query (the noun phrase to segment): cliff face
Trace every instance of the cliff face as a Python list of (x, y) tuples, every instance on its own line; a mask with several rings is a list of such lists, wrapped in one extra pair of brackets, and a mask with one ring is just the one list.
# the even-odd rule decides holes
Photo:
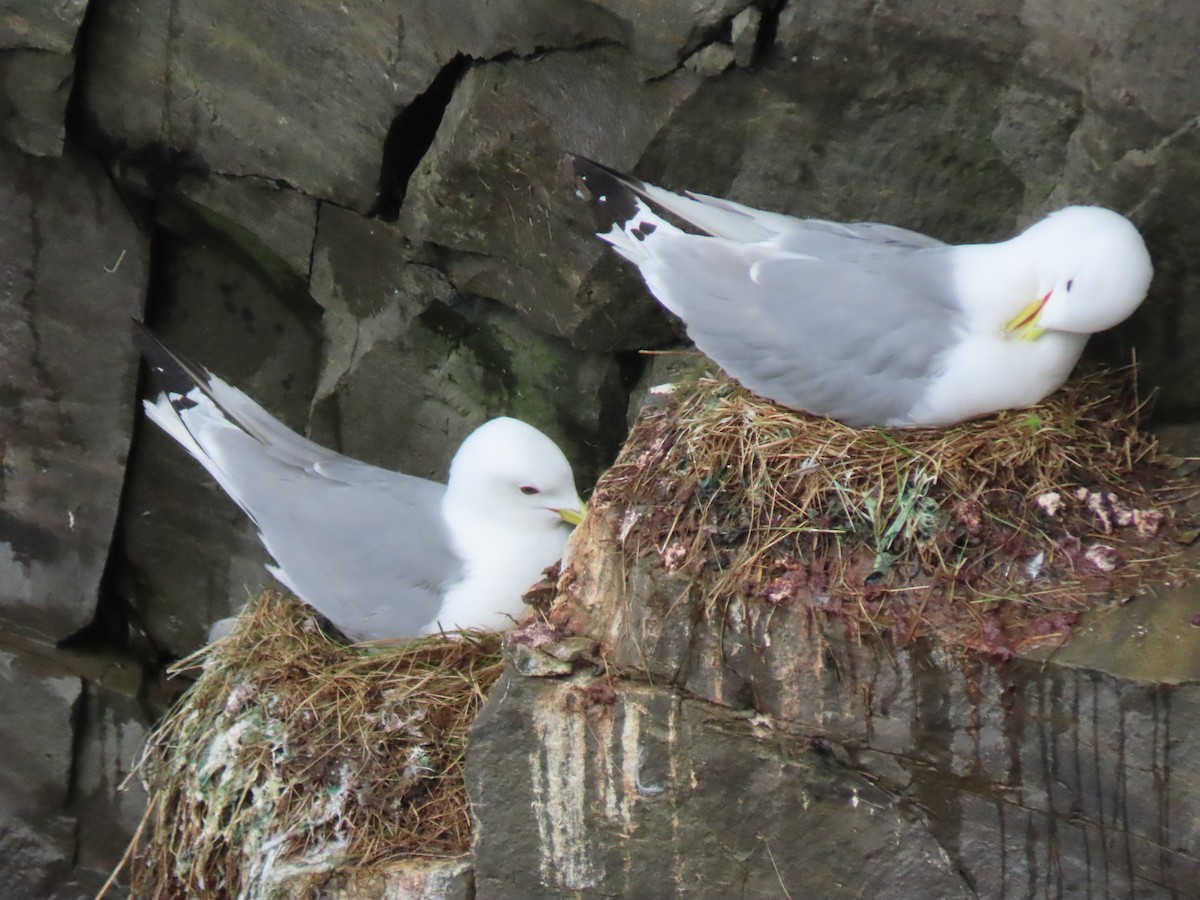
[[(1095, 201), (1129, 214), (1143, 230), (1159, 271), (1150, 298), (1133, 320), (1095, 343), (1093, 355), (1115, 357), (1134, 345), (1163, 420), (1194, 419), (1198, 406), (1195, 226), (1200, 200), (1196, 117), (1198, 20), (1184, 5), (1161, 2), (947, 4), (926, 0), (891, 4), (506, 0), (487, 4), (415, 0), (319, 5), (152, 2), (14, 2), (0, 16), (0, 603), (4, 735), (5, 883), (26, 895), (86, 893), (140, 817), (137, 797), (116, 794), (146, 723), (163, 705), (159, 663), (194, 648), (208, 625), (269, 582), (252, 528), (192, 463), (137, 418), (137, 361), (126, 319), (141, 315), (184, 352), (246, 390), (289, 424), (367, 460), (439, 477), (457, 441), (487, 416), (508, 412), (531, 420), (565, 445), (584, 485), (611, 460), (624, 433), (626, 400), (643, 364), (631, 351), (670, 344), (677, 333), (634, 277), (593, 236), (595, 221), (577, 193), (565, 151), (581, 153), (661, 183), (803, 215), (893, 222), (957, 241), (999, 238), (1058, 204)], [(680, 689), (679, 708), (748, 692), (699, 658)], [(1184, 686), (1171, 689), (1171, 743), (1182, 734)], [(929, 828), (952, 861), (957, 851), (932, 810)], [(1172, 849), (1173, 799), (1153, 842)], [(639, 792), (629, 814), (665, 805)], [(1135, 865), (1131, 848), (1124, 871), (1163, 886)], [(654, 652), (683, 641), (671, 625)], [(1121, 688), (1118, 712), (1144, 688)], [(808, 721), (784, 704), (780, 720)], [(1169, 796), (1186, 780), (1174, 767)], [(1110, 804), (1102, 822), (1124, 821)]]
[[(1017, 665), (1000, 674), (906, 651), (878, 679), (843, 684), (843, 690), (869, 695), (890, 679), (894, 694), (872, 704), (819, 705), (805, 698), (819, 718), (776, 718), (703, 702), (678, 689), (624, 681), (606, 705), (589, 704), (582, 684), (501, 686), (475, 733), (473, 801), (480, 822), (475, 874), (481, 897), (558, 896), (573, 890), (646, 897), (742, 890), (748, 896), (818, 895), (831, 897), (1100, 896), (1192, 897), (1196, 878), (1194, 727), (1197, 711), (1197, 683), (1166, 687), (1070, 668)], [(840, 719), (851, 735), (829, 729), (822, 719)]]
[(1194, 590), (1168, 591), (1099, 613), (1059, 652), (1044, 650), (998, 664), (924, 640), (903, 648), (881, 640), (849, 640), (841, 621), (816, 626), (806, 610), (749, 598), (716, 612), (680, 578), (627, 571), (618, 537), (621, 515), (590, 519), (573, 543), (571, 612), (598, 637), (613, 678), (581, 671), (568, 681), (528, 680), (510, 672), (494, 690), (472, 733), (468, 778), (477, 819), (476, 878), (481, 897), (558, 896), (573, 890), (618, 896), (712, 895), (933, 898), (960, 896), (1193, 896), (1199, 869), (1197, 718), (1200, 712), (1200, 636), (1191, 621), (1200, 608)]
[[(1197, 511), (1185, 466), (1153, 454), (1110, 472), (1079, 445), (1056, 450), (1076, 461), (1066, 479), (1118, 478), (1113, 503), (1163, 469), (1173, 474), (1156, 496), (1163, 529), (1128, 535), (1110, 570), (1088, 572), (1087, 556), (1071, 559), (1081, 540), (1123, 541), (1116, 529), (1059, 510), (1025, 525), (1023, 504), (1038, 508), (1038, 494), (1022, 490), (1025, 468), (999, 474), (987, 459), (941, 456), (921, 529), (900, 528), (889, 490), (914, 483), (898, 461), (876, 469), (872, 437), (830, 423), (779, 414), (750, 396), (710, 382), (657, 393), (593, 497), (588, 516), (570, 543), (549, 625), (594, 638), (593, 662), (557, 679), (521, 677), (538, 666), (516, 666), (494, 688), (472, 731), (467, 776), (476, 823), (475, 877), (483, 897), (558, 896), (574, 891), (620, 896), (1005, 897), (1192, 896), (1199, 871), (1200, 596), (1188, 582), (1197, 551), (1183, 548)], [(957, 440), (974, 446), (980, 432), (1009, 447), (1020, 440), (1022, 413), (956, 427)], [(978, 467), (989, 471), (974, 518), (946, 513), (962, 506), (950, 485)], [(1081, 389), (1040, 407), (1042, 442), (1059, 431)], [(941, 430), (899, 434), (913, 467), (933, 458), (921, 441), (944, 441)], [(513, 641), (562, 656), (542, 624), (514, 634)], [(859, 509), (851, 491), (863, 471), (881, 473)], [(891, 558), (881, 570), (873, 543), (885, 531)], [(853, 436), (851, 448), (824, 453), (841, 430)], [(712, 438), (715, 421), (730, 422), (724, 442)], [(750, 446), (761, 431), (770, 434), (763, 455)]]

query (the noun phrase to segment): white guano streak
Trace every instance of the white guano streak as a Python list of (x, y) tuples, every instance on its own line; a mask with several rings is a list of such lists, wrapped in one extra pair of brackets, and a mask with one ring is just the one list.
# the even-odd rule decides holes
[(592, 859), (586, 814), (586, 760), (587, 716), (564, 709), (566, 697), (562, 691), (552, 691), (535, 703), (532, 717), (537, 739), (530, 760), (533, 805), (541, 846), (540, 874), (544, 885), (580, 890), (595, 886), (602, 876)]

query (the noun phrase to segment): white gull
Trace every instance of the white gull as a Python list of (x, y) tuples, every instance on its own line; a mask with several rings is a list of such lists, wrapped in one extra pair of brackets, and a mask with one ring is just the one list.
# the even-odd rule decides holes
[[(677, 195), (577, 156), (575, 171), (616, 224), (601, 237), (637, 266), (654, 297), (683, 320), (695, 345), (746, 387), (785, 406), (837, 419), (855, 427), (945, 425), (1005, 409), (1033, 405), (1065, 383), (1089, 336), (1125, 320), (1144, 300), (1153, 273), (1149, 255), (1135, 225), (1114, 211), (1092, 206), (1070, 206), (1048, 215), (1012, 239), (997, 243), (954, 246), (900, 227), (873, 223), (846, 224), (787, 216), (700, 194)], [(706, 233), (694, 235), (665, 220), (656, 207)]]
[(536, 428), (513, 418), (493, 418), (471, 433), (454, 454), (447, 485), (360, 462), (318, 445), (286, 427), (238, 389), (179, 356), (143, 328), (142, 349), (164, 392), (144, 405), (148, 417), (200, 462), (257, 526), (261, 540), (276, 563), (268, 568), (281, 582), (353, 640), (393, 639), (462, 628), (505, 629), (526, 610), (520, 597), (561, 555), (572, 526), (580, 520), (582, 506), (568, 461), (558, 447)]

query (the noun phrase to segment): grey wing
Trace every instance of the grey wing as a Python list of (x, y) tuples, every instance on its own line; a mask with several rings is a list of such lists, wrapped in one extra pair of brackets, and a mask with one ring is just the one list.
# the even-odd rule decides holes
[(927, 387), (956, 336), (960, 313), (952, 295), (948, 255), (938, 250), (865, 254), (862, 258), (816, 259), (708, 238), (685, 236), (659, 244), (654, 262), (643, 267), (643, 274), (655, 295), (668, 294), (697, 346), (745, 386), (784, 405), (834, 418), (857, 427), (903, 419)]
[(946, 246), (943, 242), (924, 234), (898, 226), (871, 222), (843, 223), (818, 219), (807, 219), (754, 208), (729, 200), (689, 191), (685, 198), (652, 186), (644, 185), (646, 196), (713, 235), (743, 242), (770, 240), (780, 249), (824, 258), (861, 254), (867, 244), (885, 245), (891, 248), (921, 249)]
[(945, 243), (926, 235), (897, 226), (871, 222), (853, 223), (841, 223), (812, 219), (791, 219), (792, 227), (782, 232), (774, 244), (782, 250), (810, 255), (826, 260), (848, 259), (862, 259), (876, 253), (892, 256), (899, 250), (914, 250), (947, 247)]
[[(632, 197), (637, 195), (712, 235), (734, 242), (749, 243), (770, 241), (781, 250), (827, 258), (858, 254), (869, 244), (915, 249), (945, 246), (941, 242), (926, 235), (897, 226), (868, 222), (847, 224), (817, 219), (805, 219), (752, 207), (727, 199), (690, 191), (681, 195), (608, 168), (591, 160), (575, 156), (575, 169), (598, 201), (615, 216), (622, 229), (638, 216)], [(644, 233), (636, 239), (645, 240)]]
[(754, 208), (729, 200), (689, 191), (681, 196), (652, 185), (637, 182), (641, 193), (650, 200), (712, 235), (743, 243), (771, 240), (781, 250), (816, 256), (823, 259), (860, 255), (872, 244), (890, 248), (922, 249), (946, 246), (943, 242), (924, 234), (898, 226), (871, 222), (845, 223), (816, 219), (806, 219)]
[(240, 430), (223, 430), (217, 447), (209, 440), (200, 440), (226, 478), (236, 485), (239, 502), (255, 521), (265, 546), (276, 561), (279, 578), (353, 639), (412, 637), (437, 618), (445, 586), (460, 577), (462, 564), (453, 551), (441, 512), (444, 485), (361, 463), (320, 447), (320, 458), (304, 465), (297, 458), (306, 448), (298, 441), (290, 446), (278, 431), (272, 444), (264, 444)]
[[(274, 446), (277, 453), (302, 466), (320, 459), (345, 458), (301, 436), (276, 419), (243, 392), (174, 351), (143, 324), (135, 322), (137, 329), (135, 336), (163, 392), (158, 402), (146, 408), (152, 419), (194, 455), (197, 448), (190, 441), (190, 433), (207, 424), (227, 422), (258, 439), (265, 446)], [(176, 428), (177, 423), (184, 426), (183, 432)]]
[(414, 636), (437, 618), (446, 585), (460, 578), (462, 565), (452, 548), (441, 513), (442, 485), (358, 462), (317, 444), (292, 431), (239, 390), (170, 350), (149, 331), (141, 330), (143, 350), (165, 392), (154, 402), (144, 404), (148, 416), (198, 460), (258, 526), (261, 539), (277, 563), (274, 573), (299, 596), (319, 610), (351, 638), (366, 639)]

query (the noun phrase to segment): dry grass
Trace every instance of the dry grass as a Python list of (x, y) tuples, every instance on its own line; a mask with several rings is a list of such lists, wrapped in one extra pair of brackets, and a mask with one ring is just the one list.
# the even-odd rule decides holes
[(467, 730), (492, 683), (500, 675), (499, 636), (479, 634), (460, 640), (435, 637), (379, 651), (335, 644), (319, 632), (309, 609), (292, 599), (269, 591), (240, 619), (233, 633), (177, 666), (200, 671), (199, 679), (149, 739), (139, 771), (151, 794), (146, 828), (132, 858), (133, 896), (163, 898), (249, 894), (291, 863), (325, 861), (331, 869), (358, 869), (402, 857), (455, 857), (469, 850), (470, 816), (462, 772)]
[(846, 617), (854, 626), (906, 639), (931, 631), (1000, 656), (1010, 655), (1021, 643), (1066, 635), (1081, 609), (1118, 596), (1153, 564), (1172, 554), (1172, 483), (1152, 438), (1137, 428), (1140, 410), (1129, 372), (1084, 376), (1036, 407), (942, 428), (860, 430), (779, 407), (752, 394), (728, 379), (707, 377), (676, 390), (667, 400), (644, 411), (620, 458), (599, 484), (591, 507), (624, 506), (625, 546), (653, 554), (666, 569), (689, 568), (714, 601), (735, 594), (757, 596), (771, 603), (798, 602)]

